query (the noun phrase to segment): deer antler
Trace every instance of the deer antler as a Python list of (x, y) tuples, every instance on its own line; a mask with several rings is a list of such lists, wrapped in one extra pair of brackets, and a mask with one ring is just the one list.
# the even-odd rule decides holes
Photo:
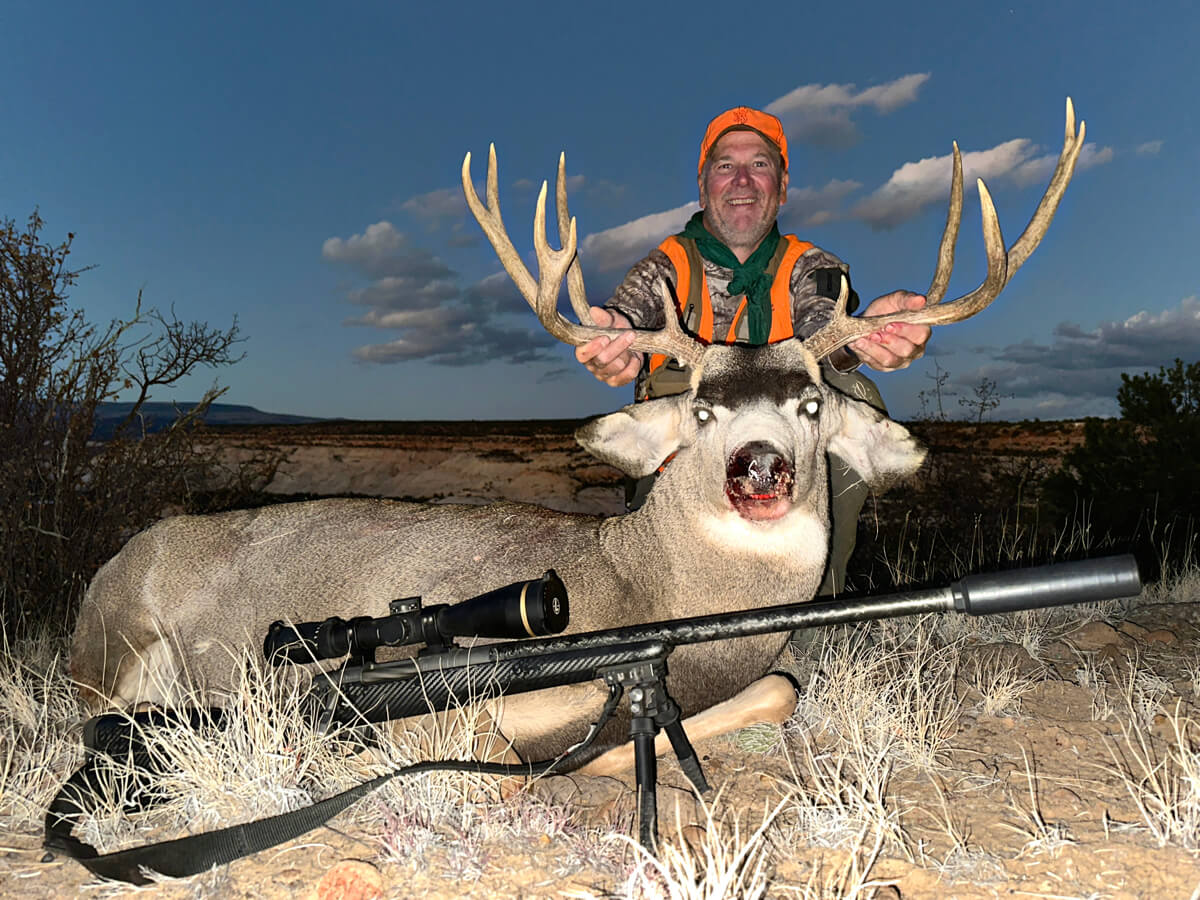
[[(572, 307), (580, 322), (586, 324), (592, 322), (590, 306), (588, 302), (580, 264), (577, 255), (567, 272), (568, 292)], [(560, 154), (556, 184), (556, 205), (560, 242), (564, 247), (567, 243), (570, 219), (567, 200), (565, 165), (565, 152)]]
[(958, 145), (954, 143), (952, 185), (946, 224), (939, 248), (938, 262), (927, 296), (927, 305), (922, 309), (875, 316), (852, 317), (846, 314), (845, 290), (835, 303), (832, 320), (803, 342), (818, 360), (859, 338), (877, 332), (891, 322), (937, 325), (961, 321), (981, 311), (995, 299), (1015, 273), (1034, 251), (1044, 236), (1070, 180), (1086, 135), (1086, 125), (1081, 121), (1076, 132), (1073, 102), (1067, 97), (1064, 145), (1049, 184), (1028, 225), (1007, 253), (991, 198), (982, 180), (978, 181), (988, 271), (983, 283), (975, 290), (951, 301), (941, 302), (950, 278), (962, 210), (962, 167)]
[[(549, 246), (545, 231), (545, 208), (547, 185), (543, 183), (535, 209), (534, 240), (539, 276), (536, 282), (521, 260), (504, 227), (500, 213), (495, 149), (493, 144), (490, 148), (486, 188), (488, 202), (486, 206), (479, 199), (470, 176), (470, 152), (465, 155), (462, 170), (463, 189), (468, 205), (496, 252), (503, 266), (548, 333), (564, 343), (577, 347), (599, 336), (614, 338), (628, 333), (628, 329), (606, 328), (584, 324), (591, 317), (576, 253), (576, 220), (566, 215), (565, 158), (561, 156), (557, 188), (559, 228), (563, 246), (557, 251)], [(630, 348), (646, 353), (663, 353), (687, 365), (700, 362), (704, 346), (682, 330), (670, 293), (665, 284), (660, 284), (666, 326), (660, 330), (634, 329), (636, 336)], [(581, 319), (581, 324), (572, 323), (558, 312), (557, 302), (563, 279), (569, 274), (570, 278), (568, 287), (574, 309)]]

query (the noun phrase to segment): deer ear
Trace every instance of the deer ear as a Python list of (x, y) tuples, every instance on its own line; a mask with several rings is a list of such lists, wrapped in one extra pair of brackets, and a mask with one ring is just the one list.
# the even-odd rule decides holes
[(841, 395), (836, 399), (828, 450), (854, 469), (875, 490), (884, 490), (896, 481), (917, 471), (926, 457), (926, 450), (904, 426), (892, 420), (866, 402)]
[(594, 419), (576, 430), (575, 439), (592, 455), (632, 476), (641, 477), (653, 473), (666, 458), (693, 439), (695, 426), (687, 412), (690, 407), (692, 394), (688, 391), (681, 394), (635, 403), (615, 412)]

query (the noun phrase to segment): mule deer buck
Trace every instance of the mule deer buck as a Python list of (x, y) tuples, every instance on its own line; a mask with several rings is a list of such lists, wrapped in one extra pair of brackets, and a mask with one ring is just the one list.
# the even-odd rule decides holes
[[(826, 452), (835, 453), (878, 490), (917, 470), (925, 454), (907, 430), (867, 405), (823, 385), (818, 360), (893, 321), (938, 325), (962, 320), (987, 307), (1041, 241), (1072, 175), (1084, 138), (1068, 99), (1064, 147), (1049, 185), (1025, 232), (1006, 253), (990, 194), (979, 184), (988, 271), (979, 289), (944, 303), (963, 204), (961, 157), (955, 144), (949, 211), (926, 308), (871, 318), (847, 316), (845, 278), (830, 323), (811, 337), (758, 347), (700, 344), (682, 330), (665, 285), (666, 328), (637, 334), (636, 350), (664, 353), (691, 367), (690, 391), (625, 407), (581, 426), (576, 438), (594, 456), (638, 477), (675, 455), (640, 510), (612, 518), (573, 515), (510, 502), (481, 507), (359, 499), (335, 499), (164, 520), (136, 536), (97, 573), (87, 593), (73, 639), (70, 669), (91, 706), (177, 701), (173, 687), (192, 679), (217, 693), (231, 684), (232, 650), (259, 645), (271, 621), (386, 614), (389, 599), (419, 595), (431, 603), (455, 602), (555, 568), (569, 591), (573, 613), (569, 631), (585, 631), (797, 601), (814, 597), (825, 567), (829, 526)], [(672, 655), (670, 686), (692, 739), (791, 714), (795, 699), (790, 682), (767, 674), (789, 637), (778, 634), (681, 647)], [(564, 168), (560, 158), (557, 189), (561, 250), (550, 249), (545, 236), (545, 184), (537, 203), (534, 226), (539, 278), (530, 275), (506, 234), (499, 209), (495, 148), (489, 156), (485, 206), (472, 186), (468, 153), (461, 174), (468, 203), (512, 279), (552, 336), (576, 346), (608, 330), (568, 321), (556, 308), (564, 276), (575, 311), (590, 322), (576, 251), (576, 223), (567, 216)], [(606, 698), (600, 686), (578, 685), (505, 698), (493, 715), (501, 732), (524, 758), (545, 758), (580, 739)], [(619, 750), (589, 764), (590, 771), (611, 771), (629, 759)]]

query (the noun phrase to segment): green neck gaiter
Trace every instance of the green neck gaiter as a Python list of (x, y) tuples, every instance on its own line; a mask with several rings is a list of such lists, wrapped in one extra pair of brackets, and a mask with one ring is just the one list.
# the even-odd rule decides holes
[(702, 211), (696, 213), (678, 236), (693, 239), (702, 257), (722, 267), (730, 269), (735, 273), (727, 288), (733, 297), (743, 293), (747, 296), (748, 331), (750, 343), (758, 345), (768, 343), (771, 322), (771, 306), (770, 295), (773, 278), (766, 271), (781, 238), (777, 225), (773, 225), (758, 247), (745, 263), (741, 263), (730, 249), (703, 226)]

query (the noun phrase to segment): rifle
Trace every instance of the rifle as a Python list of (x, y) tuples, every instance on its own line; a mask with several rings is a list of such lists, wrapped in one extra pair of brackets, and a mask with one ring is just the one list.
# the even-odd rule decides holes
[[(965, 577), (945, 587), (866, 597), (788, 604), (568, 635), (569, 605), (565, 587), (554, 571), (456, 604), (425, 607), (417, 596), (391, 602), (388, 616), (291, 624), (274, 622), (264, 640), (264, 655), (276, 665), (348, 657), (342, 666), (316, 675), (310, 693), (315, 719), (323, 729), (420, 715), (500, 696), (602, 679), (610, 692), (599, 719), (584, 739), (554, 760), (518, 765), (455, 761), (424, 763), (381, 777), (346, 794), (356, 798), (393, 775), (440, 768), (525, 776), (567, 771), (582, 763), (585, 753), (628, 689), (631, 738), (634, 744), (640, 842), (649, 849), (657, 845), (655, 736), (664, 729), (685, 774), (700, 793), (708, 789), (701, 767), (680, 722), (680, 710), (667, 691), (667, 658), (680, 645), (919, 614), (954, 613), (977, 616), (1135, 596), (1142, 590), (1137, 563), (1130, 554)], [(350, 804), (319, 803), (326, 811), (322, 819), (304, 810), (275, 817), (270, 839), (241, 833), (261, 822), (180, 840), (193, 841), (238, 830), (236, 849), (225, 848), (199, 860), (173, 860), (174, 872), (160, 867), (166, 857), (155, 857), (153, 867), (167, 874), (189, 874), (299, 835)], [(139, 755), (142, 727), (169, 721), (196, 721), (197, 711), (98, 716), (85, 725), (85, 744), (96, 753)], [(69, 833), (80, 808), (77, 795), (64, 800), (63, 789), (47, 817), (47, 846), (80, 858), (82, 845)], [(102, 860), (114, 861), (102, 874), (125, 879), (147, 860), (136, 855), (142, 848), (81, 860), (96, 872)], [(377, 662), (378, 648), (422, 645), (414, 657)], [(279, 821), (302, 814), (306, 828), (284, 833)], [(500, 643), (458, 646), (455, 637), (504, 638)], [(203, 720), (219, 722), (219, 709), (202, 714)], [(87, 786), (82, 768), (71, 781)]]

